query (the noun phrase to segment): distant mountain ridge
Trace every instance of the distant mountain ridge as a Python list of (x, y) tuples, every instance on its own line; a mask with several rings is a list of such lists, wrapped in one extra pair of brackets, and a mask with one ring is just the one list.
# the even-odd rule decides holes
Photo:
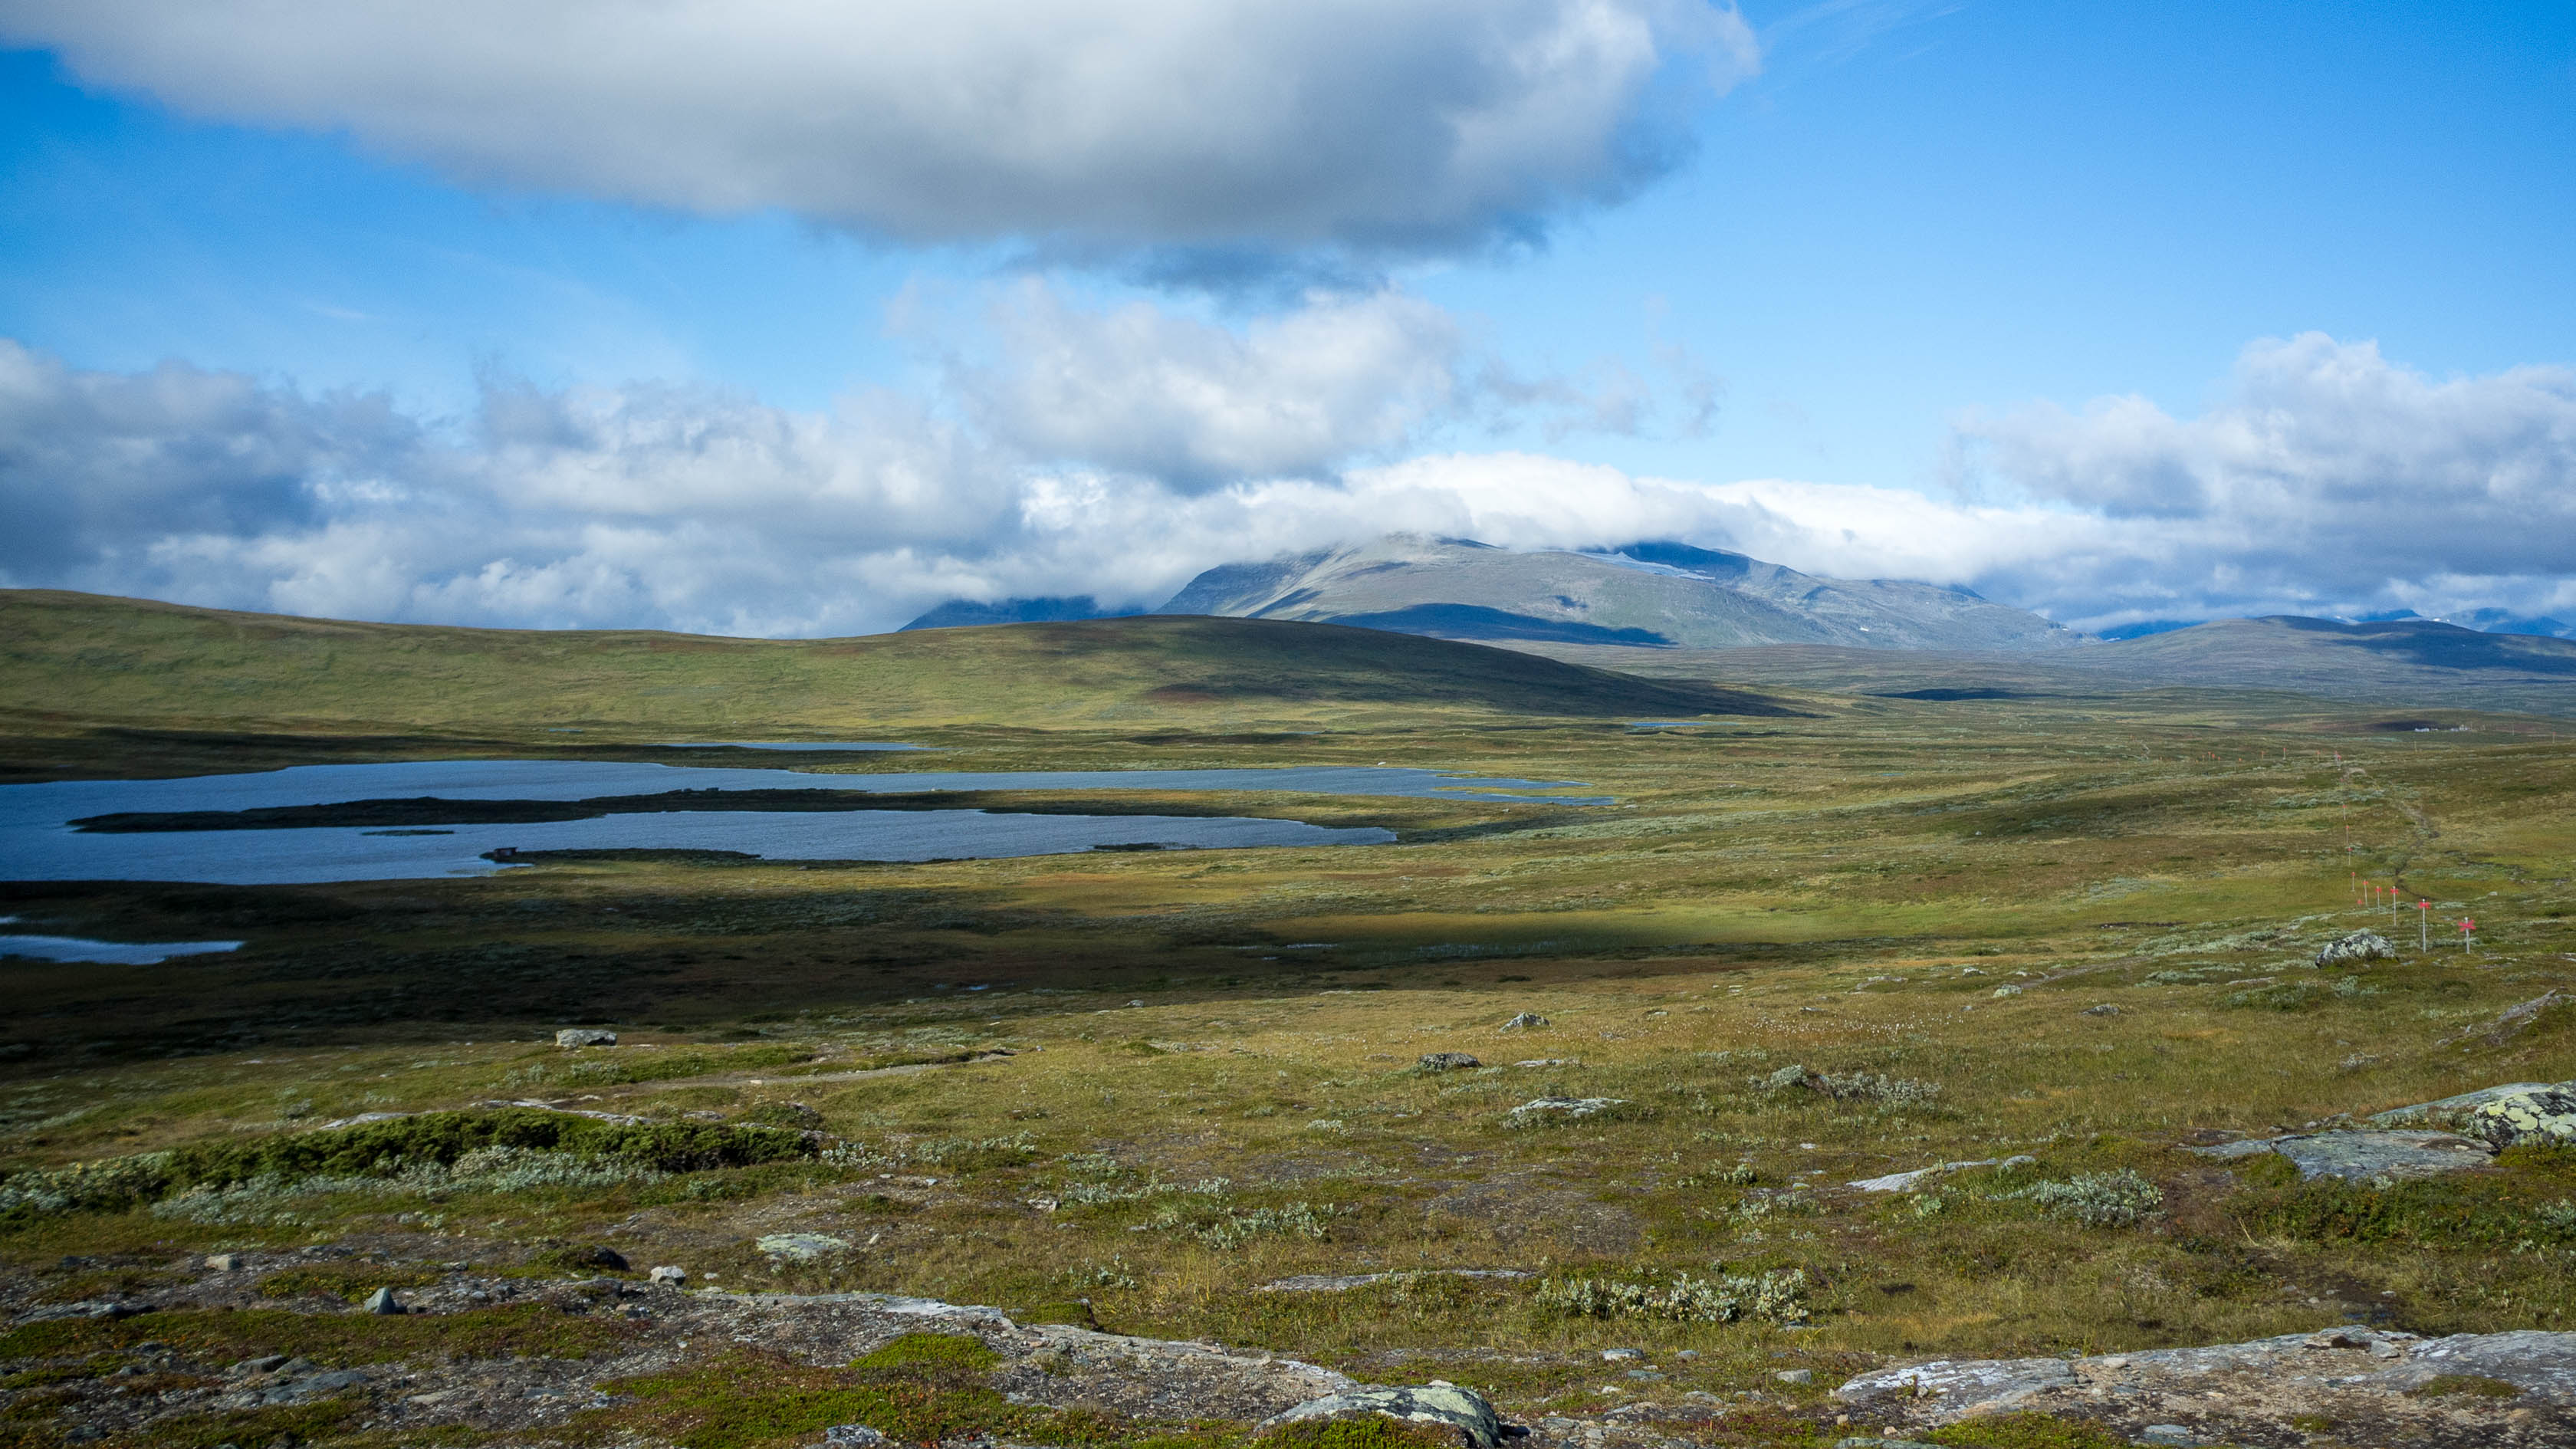
[(1739, 554), (1658, 539), (1602, 551), (1511, 551), (1471, 540), (1396, 534), (1365, 544), (1209, 569), (1156, 611), (1327, 622), (1454, 639), (1701, 648), (1794, 644), (1905, 650), (2014, 651), (2053, 649), (2082, 642), (2082, 637), (2032, 613), (1992, 603), (1965, 589), (1902, 581), (1824, 579)]

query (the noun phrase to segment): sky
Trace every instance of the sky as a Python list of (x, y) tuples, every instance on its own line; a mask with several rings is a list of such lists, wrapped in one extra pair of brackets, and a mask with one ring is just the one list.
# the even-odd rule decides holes
[(2576, 7), (2558, 3), (2082, 6), (1985, 0), (1009, 0), (0, 0), (0, 586), (76, 588), (232, 608), (414, 622), (813, 636), (889, 630), (944, 599), (1078, 594), (1150, 607), (1206, 567), (1410, 530), (1546, 549), (1675, 537), (1829, 575), (1956, 583), (2084, 630), (2263, 613), (2576, 616)]

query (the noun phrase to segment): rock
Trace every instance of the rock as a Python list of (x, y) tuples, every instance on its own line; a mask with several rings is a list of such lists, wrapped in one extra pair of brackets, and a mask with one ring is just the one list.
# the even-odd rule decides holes
[(2454, 1122), (2471, 1109), (2506, 1096), (2553, 1089), (2576, 1090), (2576, 1083), (2544, 1083), (2525, 1082), (2494, 1086), (2426, 1103), (2384, 1111), (2366, 1119), (2369, 1126), (2376, 1127)]
[(2104, 1003), (2086, 1009), (2080, 1014), (2093, 1017), (2105, 1017), (2116, 1016), (2120, 1014), (2120, 1009), (2114, 1004)]
[(686, 1270), (679, 1267), (666, 1265), (652, 1267), (647, 1274), (648, 1282), (657, 1286), (684, 1287), (689, 1276)]
[(2376, 1183), (2433, 1176), (2484, 1166), (2491, 1160), (2492, 1150), (2485, 1144), (2457, 1134), (2427, 1130), (2401, 1131), (2342, 1131), (2295, 1135), (2184, 1149), (2199, 1155), (2228, 1161), (2273, 1151), (2291, 1160), (2305, 1180), (2333, 1177), (2355, 1182)]
[(2015, 1155), (2008, 1158), (1953, 1162), (1851, 1182), (1847, 1186), (1866, 1192), (1911, 1191), (1921, 1182), (1946, 1173), (1985, 1167), (2013, 1168), (2036, 1163), (2036, 1159), (2028, 1155)]
[(832, 1446), (851, 1446), (855, 1449), (873, 1449), (888, 1442), (885, 1435), (871, 1427), (857, 1424), (830, 1426), (825, 1431), (824, 1444)]
[(2183, 1449), (2189, 1449), (2202, 1443), (2187, 1426), (2176, 1425), (2149, 1425), (2140, 1430), (2138, 1442), (2145, 1445), (2164, 1446), (2179, 1446)]
[(1855, 1436), (1836, 1441), (1835, 1449), (1943, 1449), (1943, 1446), (1934, 1445), (1927, 1442), (1907, 1439)]
[(1546, 1027), (1549, 1023), (1547, 1018), (1534, 1012), (1524, 1012), (1515, 1015), (1504, 1023), (1499, 1029), (1503, 1031), (1526, 1030)]
[(1482, 1065), (1478, 1058), (1464, 1052), (1437, 1052), (1420, 1055), (1417, 1065), (1423, 1070), (1431, 1072), (1441, 1072), (1476, 1068)]
[(792, 1261), (810, 1261), (848, 1251), (851, 1245), (845, 1240), (821, 1234), (790, 1233), (766, 1235), (756, 1240), (758, 1250), (774, 1258)]
[(2471, 1109), (2464, 1117), (2464, 1129), (2498, 1150), (2517, 1145), (2576, 1143), (2576, 1092), (2554, 1086), (2500, 1095)]
[(1602, 1350), (1600, 1356), (1606, 1362), (1636, 1361), (1643, 1358), (1642, 1351), (1633, 1348), (1615, 1347)]
[(2329, 942), (2317, 952), (2312, 965), (2318, 968), (2365, 963), (2374, 960), (2391, 958), (2396, 954), (2390, 943), (2375, 932), (2363, 930), (2350, 933)]
[(1496, 1449), (1503, 1439), (1503, 1428), (1491, 1404), (1477, 1392), (1437, 1380), (1418, 1388), (1359, 1386), (1302, 1403), (1259, 1424), (1262, 1431), (1293, 1422), (1340, 1419), (1376, 1414), (1418, 1424), (1447, 1427), (1456, 1431), (1466, 1449)]
[(1996, 987), (1991, 995), (1997, 998), (2008, 998), (2020, 995), (2024, 991), (2020, 986), (2006, 984)]
[(408, 1310), (399, 1302), (392, 1287), (378, 1287), (364, 1302), (362, 1310), (370, 1314), (387, 1315), (402, 1315)]
[(209, 1270), (219, 1272), (230, 1272), (239, 1271), (244, 1265), (245, 1260), (243, 1255), (235, 1253), (220, 1253), (207, 1256), (204, 1260), (204, 1266)]
[(613, 1047), (619, 1041), (615, 1032), (597, 1028), (566, 1028), (557, 1032), (554, 1039), (556, 1047), (570, 1049), (594, 1046)]
[[(2143, 1433), (2179, 1428), (2192, 1437), (2167, 1443), (2282, 1442), (2281, 1431), (2309, 1418), (2385, 1425), (2370, 1441), (2450, 1445), (2565, 1442), (2576, 1425), (2576, 1334), (2527, 1330), (2426, 1340), (2408, 1333), (2351, 1325), (2324, 1331), (2197, 1348), (2150, 1350), (2094, 1358), (1942, 1361), (1876, 1371), (1843, 1384), (1835, 1396), (1852, 1405), (1923, 1425), (1947, 1424), (1973, 1415), (2009, 1411), (2092, 1416), (2111, 1405), (2119, 1423), (2145, 1426)], [(2514, 1397), (2418, 1394), (2439, 1380), (2489, 1379), (2519, 1391)]]
[(1601, 1097), (1575, 1099), (1558, 1097), (1547, 1097), (1533, 1100), (1511, 1110), (1506, 1116), (1509, 1122), (1518, 1125), (1553, 1119), (1567, 1120), (1591, 1116), (1624, 1104), (1626, 1100)]
[(1808, 1368), (1776, 1371), (1772, 1375), (1777, 1382), (1789, 1385), (1802, 1386), (1812, 1384), (1814, 1380), (1814, 1372)]

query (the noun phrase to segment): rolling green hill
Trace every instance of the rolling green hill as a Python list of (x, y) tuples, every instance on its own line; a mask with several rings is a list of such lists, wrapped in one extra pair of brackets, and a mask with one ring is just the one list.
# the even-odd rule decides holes
[(66, 592), (0, 590), (0, 681), (22, 727), (41, 724), (312, 731), (465, 730), (505, 736), (564, 729), (605, 730), (669, 739), (724, 738), (737, 729), (832, 732), (943, 724), (1174, 720), (1196, 722), (1382, 715), (1425, 710), (1564, 716), (1790, 713), (1776, 700), (1698, 682), (1655, 680), (1476, 645), (1328, 625), (1213, 617), (1155, 617), (939, 630), (827, 640), (747, 640), (640, 631), (501, 630), (343, 622), (223, 611)]

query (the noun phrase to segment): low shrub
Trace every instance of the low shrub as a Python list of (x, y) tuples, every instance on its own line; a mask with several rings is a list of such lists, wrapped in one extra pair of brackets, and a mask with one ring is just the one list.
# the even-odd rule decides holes
[(1728, 1323), (1750, 1320), (1786, 1325), (1806, 1320), (1808, 1282), (1802, 1269), (1749, 1276), (1726, 1275), (1709, 1281), (1678, 1272), (1670, 1280), (1635, 1282), (1591, 1277), (1553, 1280), (1540, 1284), (1534, 1297), (1539, 1308), (1572, 1317)]
[(2152, 1182), (2131, 1169), (2079, 1174), (2067, 1179), (2046, 1181), (2004, 1196), (2034, 1202), (2053, 1215), (2096, 1227), (2135, 1227), (2153, 1215), (2163, 1204), (2163, 1192)]

